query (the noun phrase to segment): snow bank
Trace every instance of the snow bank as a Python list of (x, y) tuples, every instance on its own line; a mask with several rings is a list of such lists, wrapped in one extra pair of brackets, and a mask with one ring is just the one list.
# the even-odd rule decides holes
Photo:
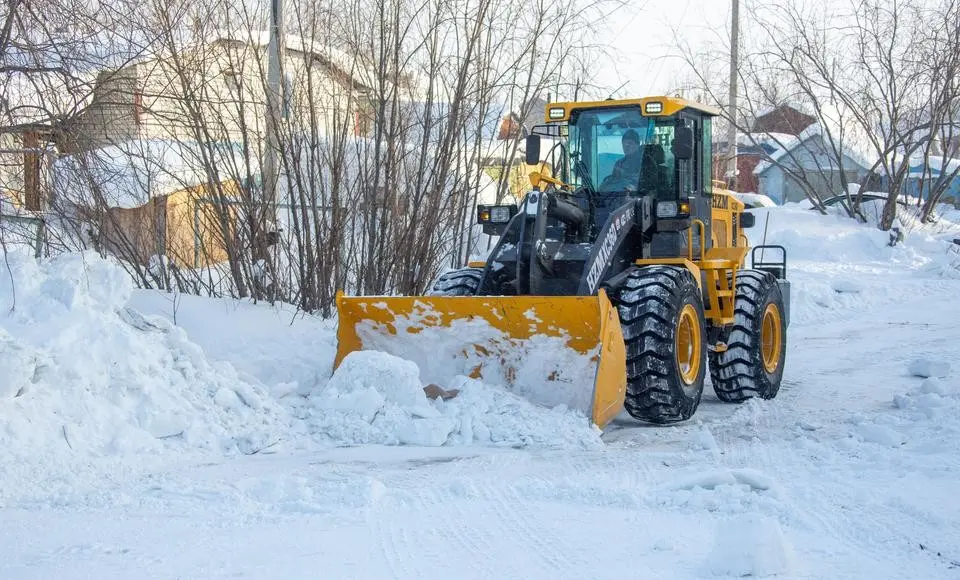
[(745, 204), (748, 208), (767, 207), (776, 207), (777, 205), (770, 197), (753, 192), (732, 192), (733, 196)]
[(763, 243), (784, 245), (788, 252), (788, 268), (792, 261), (831, 263), (867, 263), (889, 259), (892, 254), (887, 245), (889, 237), (887, 233), (849, 218), (838, 215), (823, 215), (795, 204), (777, 208), (758, 208), (751, 210), (756, 216), (756, 225), (746, 231), (752, 246)]
[(229, 363), (245, 381), (264, 384), (276, 399), (287, 400), (291, 397), (308, 395), (329, 378), (337, 347), (335, 320), (327, 320), (300, 311), (293, 305), (279, 303), (272, 305), (247, 299), (214, 298), (182, 294), (170, 294), (149, 290), (134, 290), (129, 306), (147, 316), (159, 316), (183, 329), (194, 343), (200, 346), (208, 358)]
[(284, 428), (285, 411), (273, 403), (260, 386), (240, 380), (230, 365), (209, 363), (200, 348), (188, 340), (184, 331), (162, 320), (151, 322), (125, 307), (133, 288), (130, 279), (120, 267), (91, 254), (69, 254), (40, 263), (21, 253), (7, 253), (10, 271), (0, 278), (0, 456), (0, 464), (9, 464), (17, 458), (64, 455), (93, 456), (157, 453), (176, 448), (208, 449), (218, 452), (251, 452), (273, 441)]
[[(889, 233), (880, 230), (873, 224), (865, 224), (848, 217), (835, 214), (825, 215), (806, 208), (804, 204), (789, 204), (776, 208), (760, 208), (751, 210), (756, 216), (756, 225), (746, 231), (751, 245), (772, 244), (785, 246), (787, 254), (787, 276), (791, 283), (791, 321), (810, 322), (835, 316), (839, 311), (861, 311), (871, 307), (902, 300), (903, 290), (889, 284), (890, 276), (917, 280), (917, 297), (927, 292), (920, 283), (923, 279), (944, 280), (960, 278), (960, 252), (951, 253), (951, 245), (943, 239), (960, 236), (960, 226), (943, 220), (936, 224), (919, 227), (908, 234), (903, 242), (891, 247)], [(757, 259), (773, 260), (780, 258), (779, 251), (757, 251)]]

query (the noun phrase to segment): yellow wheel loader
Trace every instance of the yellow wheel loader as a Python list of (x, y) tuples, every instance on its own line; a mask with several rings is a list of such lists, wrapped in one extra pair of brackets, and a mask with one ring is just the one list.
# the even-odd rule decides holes
[(447, 388), (474, 379), (503, 386), (541, 405), (577, 408), (601, 429), (625, 409), (633, 418), (663, 425), (690, 419), (699, 405), (708, 369), (715, 392), (722, 401), (740, 402), (752, 397), (771, 398), (777, 395), (784, 367), (790, 286), (786, 279), (786, 250), (781, 246), (750, 246), (742, 228), (754, 226), (754, 216), (744, 211), (744, 204), (712, 180), (711, 123), (718, 110), (675, 97), (547, 104), (544, 124), (536, 126), (526, 142), (526, 164), (540, 163), (541, 137), (550, 137), (553, 176), (531, 173), (532, 188), (518, 205), (477, 206), (477, 218), (485, 232), (499, 239), (485, 262), (443, 274), (424, 297), (338, 296), (338, 350), (335, 366), (354, 350), (377, 349), (417, 362), (423, 380)]

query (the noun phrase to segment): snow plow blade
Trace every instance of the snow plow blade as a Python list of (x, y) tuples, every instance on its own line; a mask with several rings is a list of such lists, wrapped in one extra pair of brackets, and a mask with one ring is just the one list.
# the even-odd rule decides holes
[(358, 350), (377, 350), (415, 362), (420, 368), (422, 381), (447, 387), (459, 376), (474, 378), (493, 385), (500, 385), (536, 404), (552, 407), (563, 405), (582, 412), (601, 428), (608, 424), (622, 409), (626, 386), (625, 349), (617, 313), (602, 290), (597, 296), (484, 296), (348, 297), (339, 292), (336, 299), (338, 314), (338, 347), (334, 370), (350, 352)]

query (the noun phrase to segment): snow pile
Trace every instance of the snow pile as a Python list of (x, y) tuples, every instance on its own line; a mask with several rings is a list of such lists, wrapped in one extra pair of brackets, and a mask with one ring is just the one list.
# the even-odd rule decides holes
[(156, 453), (175, 448), (250, 453), (274, 441), (285, 427), (286, 412), (270, 400), (259, 386), (240, 380), (230, 364), (210, 364), (199, 347), (189, 341), (183, 331), (161, 319), (151, 322), (125, 307), (133, 288), (130, 279), (120, 267), (93, 254), (69, 254), (40, 263), (23, 254), (7, 252), (9, 271), (0, 277), (0, 447), (0, 465), (11, 465), (16, 458), (44, 458), (66, 454), (82, 457)]
[[(777, 208), (759, 208), (751, 210), (756, 216), (756, 224), (745, 231), (752, 245), (767, 244), (780, 244), (787, 248), (788, 268), (794, 261), (845, 264), (885, 261), (893, 256), (893, 249), (888, 247), (889, 235), (877, 228), (840, 215), (824, 215), (797, 204), (790, 204)], [(767, 260), (775, 256), (769, 252), (765, 252)]]
[(870, 419), (857, 415), (852, 418), (852, 436), (856, 440), (892, 449), (922, 450), (947, 446), (960, 435), (960, 423), (955, 419), (960, 413), (960, 390), (955, 379), (948, 378), (949, 364), (923, 359), (917, 359), (908, 364), (908, 373), (915, 377), (929, 375), (929, 370), (942, 371), (939, 378), (933, 376), (920, 380), (915, 379), (915, 384), (904, 392), (893, 396), (892, 406), (898, 413), (882, 414)]
[(950, 368), (950, 363), (943, 361), (934, 361), (924, 358), (919, 358), (910, 363), (908, 370), (912, 375), (925, 378), (932, 377), (944, 378), (949, 374)]
[(718, 523), (713, 545), (707, 559), (707, 574), (737, 577), (760, 577), (784, 574), (790, 572), (793, 549), (789, 546), (778, 521), (760, 514), (753, 513), (737, 516)]
[[(391, 312), (389, 303), (381, 302), (371, 306), (390, 312), (394, 331), (372, 320), (365, 320), (356, 325), (357, 334), (366, 349), (383, 351), (416, 363), (425, 382), (445, 385), (460, 376), (471, 376), (474, 369), (480, 366), (484, 382), (497, 385), (510, 385), (511, 390), (537, 404), (549, 407), (563, 406), (587, 414), (591, 404), (592, 388), (597, 368), (591, 359), (597, 354), (598, 346), (594, 346), (585, 353), (581, 353), (568, 346), (569, 333), (559, 332), (562, 336), (546, 336), (548, 325), (539, 319), (533, 307), (522, 314), (529, 323), (529, 338), (509, 336), (478, 316), (455, 319), (444, 325), (434, 323), (444, 319), (444, 313), (435, 311), (430, 305), (418, 302), (412, 312)], [(493, 301), (483, 306), (497, 313), (503, 305)], [(583, 334), (599, 336), (599, 329), (585, 326)], [(525, 329), (517, 325), (518, 334)]]
[(956, 416), (956, 412), (960, 410), (960, 392), (955, 379), (950, 378), (950, 363), (939, 361), (932, 361), (925, 358), (919, 358), (912, 361), (908, 366), (908, 372), (915, 377), (924, 378), (915, 387), (894, 397), (893, 403), (896, 408), (912, 412), (909, 416), (915, 419), (932, 419), (947, 416)]
[(347, 356), (321, 391), (311, 397), (311, 429), (321, 438), (335, 442), (421, 445), (425, 446), (470, 445), (557, 447), (592, 447), (601, 445), (598, 431), (590, 427), (585, 416), (561, 408), (545, 409), (511, 393), (462, 376), (445, 388), (460, 390), (455, 397), (447, 400), (427, 398), (417, 364), (380, 351), (356, 351)]
[[(298, 312), (293, 306), (254, 304), (248, 301), (187, 296), (170, 297), (153, 291), (135, 291), (131, 304), (140, 311), (177, 322), (210, 358), (230, 363), (248, 382), (262, 383), (280, 405), (291, 410), (291, 415), (306, 418), (301, 429), (322, 444), (339, 446), (365, 444), (449, 446), (521, 446), (578, 448), (599, 444), (599, 435), (587, 426), (585, 414), (568, 411), (556, 399), (569, 399), (574, 383), (549, 382), (555, 392), (542, 392), (539, 405), (496, 386), (485, 372), (483, 382), (468, 379), (459, 370), (467, 370), (451, 361), (440, 362), (443, 353), (450, 354), (443, 342), (425, 341), (422, 333), (381, 345), (400, 357), (374, 350), (378, 345), (372, 336), (363, 338), (368, 350), (351, 353), (334, 373), (332, 369), (337, 346), (334, 322)], [(427, 400), (422, 388), (432, 383), (461, 392), (452, 400)], [(527, 385), (547, 383), (541, 375), (532, 380), (537, 371), (536, 356), (517, 370), (530, 376)], [(580, 398), (588, 394), (593, 375), (586, 383), (577, 383)], [(544, 356), (552, 350), (540, 349)]]
[(149, 290), (135, 290), (129, 304), (132, 308), (146, 315), (162, 317), (186, 331), (190, 339), (202, 348), (208, 359), (223, 361), (233, 366), (244, 381), (264, 384), (276, 399), (287, 400), (294, 395), (306, 396), (329, 378), (337, 347), (336, 322), (307, 314), (292, 305), (281, 303), (272, 305), (247, 299), (214, 298), (182, 294), (170, 294)]

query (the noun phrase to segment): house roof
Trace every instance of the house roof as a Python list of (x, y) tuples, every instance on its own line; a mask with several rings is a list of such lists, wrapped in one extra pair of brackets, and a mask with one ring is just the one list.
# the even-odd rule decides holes
[[(820, 125), (815, 123), (811, 125), (797, 136), (793, 138), (789, 144), (770, 155), (768, 160), (763, 161), (756, 166), (753, 173), (759, 176), (767, 171), (788, 154), (796, 150), (800, 145), (808, 142), (815, 137), (820, 137), (822, 133)], [(868, 170), (875, 164), (868, 157), (849, 142), (845, 142), (842, 153), (851, 159), (864, 170)]]
[[(54, 178), (61, 194), (75, 203), (84, 204), (92, 197), (91, 182), (110, 207), (127, 208), (139, 207), (154, 198), (208, 182), (208, 177), (201, 159), (201, 146), (195, 142), (153, 139), (127, 141), (81, 154), (62, 157), (54, 162)], [(222, 179), (229, 179), (235, 167), (243, 172), (244, 165), (242, 148), (231, 144), (217, 147), (215, 164), (220, 168)], [(258, 171), (255, 156), (250, 162), (252, 171)]]
[(531, 128), (536, 125), (542, 123), (545, 110), (548, 104), (546, 100), (538, 96), (535, 96), (528, 100), (521, 109), (526, 111), (526, 114), (523, 119), (523, 125), (528, 128)]
[(778, 128), (792, 131), (795, 135), (816, 122), (816, 117), (790, 104), (781, 104), (774, 106), (767, 107), (758, 112), (752, 126), (752, 131), (768, 131)]
[[(939, 177), (944, 171), (948, 174), (960, 174), (960, 159), (952, 158), (946, 160), (941, 156), (929, 156), (925, 167), (923, 155), (917, 155), (910, 158), (910, 169), (907, 177), (918, 177), (926, 176)], [(926, 170), (929, 169), (929, 174)]]
[[(287, 53), (296, 52), (309, 55), (345, 78), (349, 78), (353, 83), (368, 89), (376, 74), (374, 67), (333, 46), (291, 34), (284, 34), (284, 48)], [(270, 37), (269, 30), (234, 31), (218, 29), (202, 39), (189, 42), (182, 49), (187, 50), (197, 47), (231, 43), (263, 49), (269, 46)], [(144, 53), (140, 57), (126, 62), (123, 68), (159, 61), (164, 58), (165, 54), (155, 52), (148, 54)], [(404, 85), (415, 85), (413, 80), (404, 79)]]
[(531, 131), (534, 126), (543, 122), (543, 115), (547, 105), (547, 101), (539, 96), (535, 96), (523, 103), (518, 112), (514, 110), (506, 111), (499, 122), (498, 135), (498, 140), (506, 140), (524, 136)]
[[(784, 147), (793, 144), (796, 140), (796, 136), (782, 133), (737, 133), (736, 139), (737, 143), (738, 154), (756, 154), (768, 156), (773, 154), (780, 150)], [(714, 141), (713, 146), (716, 151), (721, 151), (727, 148), (727, 140)]]
[[(292, 34), (284, 34), (283, 39), (285, 50), (310, 55), (358, 84), (370, 87), (382, 73), (370, 62), (365, 62), (361, 55), (352, 54), (326, 43)], [(266, 30), (235, 32), (223, 30), (216, 32), (209, 42), (237, 42), (262, 48), (268, 47), (270, 40), (270, 33)], [(401, 87), (408, 90), (414, 99), (425, 93), (413, 77), (402, 76), (399, 83)], [(398, 79), (390, 79), (394, 82)]]
[(11, 74), (3, 83), (0, 98), (4, 115), (0, 120), (0, 126), (8, 126), (12, 127), (34, 125), (49, 126), (87, 106), (92, 99), (93, 93), (93, 78), (88, 75), (69, 75), (58, 72), (32, 72), (28, 75), (16, 73)]
[(806, 115), (811, 114), (803, 110), (803, 106), (799, 104), (795, 106), (789, 103), (781, 103), (779, 104), (770, 104), (760, 108), (759, 110), (755, 111), (754, 118), (759, 119), (765, 117), (776, 111), (781, 111), (785, 109), (791, 109), (796, 112)]

